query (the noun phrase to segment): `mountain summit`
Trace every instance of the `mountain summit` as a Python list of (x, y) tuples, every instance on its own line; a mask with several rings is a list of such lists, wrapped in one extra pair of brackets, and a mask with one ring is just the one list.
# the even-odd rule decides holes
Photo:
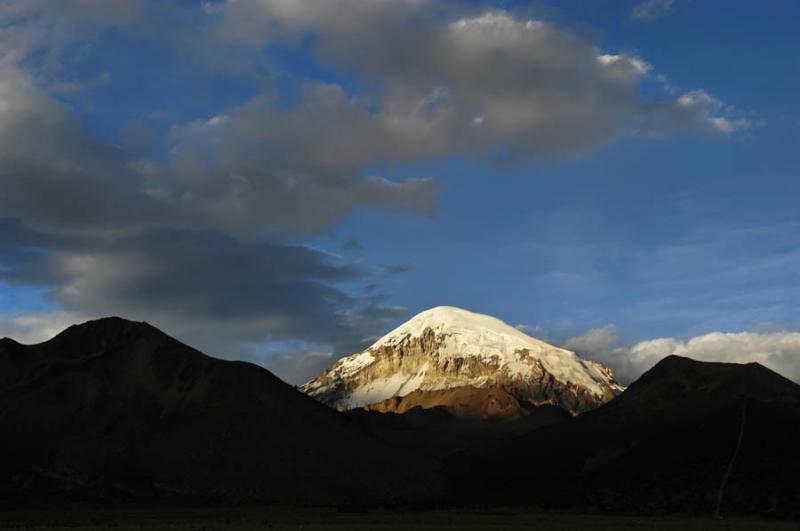
[[(330, 369), (299, 389), (340, 411), (368, 406), (384, 411), (403, 412), (405, 400), (424, 407), (452, 404), (453, 400), (448, 391), (466, 388), (496, 390), (504, 399), (500, 411), (508, 414), (510, 401), (523, 409), (543, 404), (554, 404), (574, 414), (598, 407), (624, 390), (614, 379), (610, 369), (598, 363), (582, 359), (572, 352), (534, 338), (496, 318), (453, 307), (441, 306), (420, 313), (382, 338), (362, 352), (341, 359)], [(484, 394), (490, 400), (497, 400), (493, 393)]]
[(0, 473), (0, 507), (15, 507), (20, 503), (70, 503), (74, 501), (109, 502), (139, 500), (180, 501), (191, 500), (328, 503), (381, 495), (396, 488), (395, 479), (385, 485), (379, 473), (401, 468), (385, 457), (385, 450), (348, 419), (304, 395), (255, 364), (214, 359), (174, 339), (150, 325), (117, 318), (107, 318), (71, 327), (46, 343), (26, 346), (9, 339), (0, 340)]

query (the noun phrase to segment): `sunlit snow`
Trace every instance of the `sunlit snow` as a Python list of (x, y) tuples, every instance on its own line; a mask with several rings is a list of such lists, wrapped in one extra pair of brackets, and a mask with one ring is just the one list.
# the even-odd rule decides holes
[[(435, 353), (438, 360), (477, 357), (485, 364), (496, 368), (497, 374), (504, 374), (514, 379), (525, 380), (536, 368), (535, 360), (558, 381), (579, 386), (598, 396), (602, 396), (604, 386), (618, 393), (624, 389), (604, 372), (599, 364), (581, 359), (573, 352), (534, 338), (496, 318), (449, 306), (441, 306), (422, 312), (387, 334), (363, 352), (342, 359), (327, 373), (333, 380), (347, 380), (376, 361), (374, 353), (382, 347), (398, 346), (431, 330), (440, 343)], [(436, 390), (465, 385), (464, 379), (449, 379), (440, 375), (428, 375), (428, 363), (415, 374), (399, 372), (387, 377), (372, 379), (354, 389), (336, 404), (339, 409), (348, 409), (378, 402), (396, 396), (404, 396), (416, 390)], [(480, 387), (491, 383), (492, 377), (482, 376), (471, 380), (467, 384)], [(303, 387), (312, 394), (322, 393), (322, 387), (310, 382)]]

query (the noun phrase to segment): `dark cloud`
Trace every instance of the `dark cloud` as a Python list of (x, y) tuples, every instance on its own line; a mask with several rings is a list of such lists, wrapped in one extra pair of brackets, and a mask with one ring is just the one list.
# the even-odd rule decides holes
[[(0, 68), (0, 178), (0, 277), (4, 282), (49, 288), (48, 298), (66, 310), (20, 323), (17, 319), (5, 320), (7, 331), (34, 338), (27, 325), (37, 323), (48, 332), (55, 328), (41, 323), (63, 323), (65, 316), (78, 319), (114, 314), (154, 323), (186, 340), (221, 356), (246, 356), (251, 345), (268, 340), (297, 339), (334, 347), (357, 344), (371, 320), (374, 304), (358, 301), (337, 285), (360, 280), (368, 274), (323, 252), (302, 246), (264, 240), (259, 231), (276, 227), (310, 230), (328, 225), (359, 203), (427, 210), (435, 200), (426, 181), (395, 184), (379, 178), (360, 178), (355, 172), (342, 179), (332, 174), (308, 174), (305, 179), (273, 178), (269, 157), (248, 160), (230, 140), (230, 157), (220, 153), (215, 161), (187, 168), (189, 150), (200, 158), (204, 140), (183, 129), (175, 132), (176, 151), (173, 159), (165, 165), (145, 164), (98, 138), (80, 124), (66, 107), (46, 95), (25, 73), (11, 64)], [(196, 136), (190, 148), (185, 135)]]
[[(65, 239), (50, 243), (46, 250), (19, 255), (0, 276), (3, 282), (50, 287), (48, 298), (74, 313), (87, 316), (122, 315), (132, 319), (149, 321), (220, 355), (241, 354), (244, 345), (269, 340), (303, 339), (309, 342), (336, 346), (357, 344), (367, 329), (371, 333), (389, 313), (382, 313), (378, 301), (370, 299), (363, 304), (335, 286), (341, 282), (359, 280), (364, 274), (355, 266), (337, 261), (328, 254), (306, 247), (255, 241), (244, 241), (220, 234), (169, 229), (159, 229), (100, 242)], [(9, 247), (0, 242), (0, 250)]]
[[(513, 157), (557, 157), (587, 153), (634, 129), (657, 135), (687, 129), (730, 134), (751, 124), (731, 117), (730, 108), (700, 89), (660, 103), (644, 99), (639, 88), (651, 68), (634, 54), (605, 54), (589, 40), (544, 21), (517, 17), (505, 11), (481, 10), (461, 2), (329, 0), (245, 0), (180, 4), (142, 0), (11, 0), (0, 4), (0, 280), (44, 287), (64, 311), (2, 321), (30, 337), (31, 326), (110, 314), (148, 321), (219, 355), (245, 356), (264, 340), (300, 341), (296, 352), (343, 354), (357, 349), (405, 316), (406, 308), (390, 306), (370, 275), (410, 270), (407, 265), (363, 269), (322, 251), (285, 242), (330, 228), (358, 207), (435, 215), (439, 196), (438, 183), (425, 176), (392, 182), (370, 169), (456, 156), (481, 157), (501, 152)], [(277, 88), (265, 82), (251, 99), (172, 126), (160, 160), (143, 160), (93, 133), (56, 94), (66, 92), (59, 74), (72, 44), (96, 43), (111, 28), (163, 37), (163, 42), (201, 56), (186, 68), (214, 68), (234, 57), (236, 66), (219, 75), (259, 68), (256, 58), (275, 43), (291, 47), (309, 42), (322, 66), (358, 78), (363, 88), (357, 92), (320, 80), (292, 80), (292, 99), (283, 101)], [(122, 135), (133, 152), (155, 140), (150, 131), (133, 128)], [(298, 356), (294, 376), (313, 366), (319, 355)], [(360, 284), (368, 284), (361, 295), (352, 295)]]
[(145, 178), (130, 165), (130, 161), (114, 147), (96, 138), (81, 126), (65, 108), (43, 95), (18, 71), (0, 68), (0, 101), (4, 107), (0, 117), (0, 180), (3, 192), (0, 196), (0, 216), (24, 219), (28, 225), (45, 231), (104, 230), (118, 231), (134, 224), (155, 223), (173, 216), (160, 199), (147, 195)]
[(341, 247), (342, 251), (358, 251), (363, 249), (363, 247), (358, 239), (354, 238), (350, 238)]
[(378, 285), (374, 283), (372, 283), (367, 285), (363, 288), (363, 292), (368, 294), (370, 293), (374, 293), (377, 289), (378, 291)]
[(412, 264), (399, 264), (397, 265), (389, 266), (385, 269), (390, 273), (397, 274), (409, 272), (413, 270), (415, 266)]
[(365, 3), (358, 0), (337, 0), (329, 2), (285, 2), (281, 0), (241, 0), (219, 4), (213, 15), (220, 20), (216, 36), (220, 45), (260, 47), (272, 41), (294, 41), (313, 34), (321, 62), (361, 75), (379, 89), (357, 99), (348, 98), (332, 87), (317, 86), (307, 96), (310, 108), (325, 118), (323, 130), (315, 132), (324, 137), (328, 125), (339, 134), (325, 141), (311, 160), (334, 164), (356, 164), (363, 160), (405, 160), (456, 154), (485, 155), (501, 147), (511, 155), (549, 157), (584, 153), (613, 141), (620, 134), (644, 128), (648, 132), (662, 123), (682, 129), (711, 130), (724, 135), (752, 124), (728, 117), (726, 109), (688, 94), (675, 100), (649, 101), (643, 97), (638, 87), (652, 69), (643, 59), (630, 54), (606, 54), (585, 38), (541, 20), (517, 17), (503, 10), (482, 10), (459, 3), (410, 0)]
[(182, 199), (189, 208), (211, 216), (217, 224), (234, 229), (273, 224), (301, 232), (317, 231), (340, 219), (359, 204), (431, 214), (436, 208), (439, 187), (428, 179), (413, 179), (398, 183), (373, 175), (364, 176), (364, 167), (371, 163), (369, 148), (361, 138), (373, 135), (373, 120), (364, 109), (350, 102), (339, 88), (321, 86), (310, 89), (297, 106), (286, 109), (278, 108), (270, 98), (259, 97), (224, 115), (174, 128), (172, 132), (173, 157), (165, 171), (184, 192)]
[[(362, 177), (355, 167), (325, 168), (305, 162), (303, 133), (290, 134), (279, 121), (292, 118), (261, 107), (240, 109), (241, 119), (222, 117), (177, 128), (173, 131), (174, 157), (166, 165), (144, 164), (88, 132), (66, 108), (44, 94), (17, 68), (0, 66), (0, 101), (4, 107), (0, 119), (0, 174), (4, 193), (0, 197), (0, 215), (24, 218), (29, 224), (46, 228), (108, 230), (120, 230), (147, 225), (174, 225), (242, 230), (256, 230), (272, 226), (303, 231), (314, 231), (342, 218), (357, 204), (429, 212), (435, 209), (437, 190), (432, 182), (420, 179), (398, 183), (377, 177)], [(259, 132), (261, 118), (269, 127)], [(259, 108), (268, 114), (258, 115)]]

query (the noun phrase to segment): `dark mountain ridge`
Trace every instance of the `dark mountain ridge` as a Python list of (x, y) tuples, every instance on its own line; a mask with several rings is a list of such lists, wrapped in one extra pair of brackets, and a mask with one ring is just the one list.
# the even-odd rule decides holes
[(37, 499), (95, 499), (103, 502), (128, 499), (191, 500), (206, 499), (275, 502), (325, 503), (345, 499), (386, 499), (392, 496), (383, 474), (396, 474), (401, 484), (409, 474), (384, 457), (385, 447), (348, 418), (302, 394), (261, 367), (252, 364), (215, 359), (185, 345), (145, 323), (108, 318), (71, 327), (46, 343), (26, 346), (7, 339), (0, 342), (0, 446), (0, 464), (7, 473), (0, 480), (0, 499), (21, 501)]
[(459, 411), (477, 411), (475, 401), (486, 398), (491, 413), (505, 404), (493, 390), (448, 393), (446, 406), (427, 407), (427, 393), (391, 406), (404, 414), (357, 410), (344, 415), (297, 391), (257, 365), (211, 358), (144, 323), (108, 318), (71, 327), (48, 342), (26, 346), (9, 339), (0, 340), (0, 491), (0, 505), (14, 507), (23, 505), (151, 503), (280, 503), (372, 507), (401, 504), (405, 506), (521, 506), (552, 510), (642, 513), (738, 514), (800, 517), (800, 386), (759, 365), (704, 363), (673, 356), (662, 360), (617, 398), (599, 408), (573, 418), (555, 406), (540, 406), (517, 416), (477, 418)]
[(536, 431), (483, 448), (468, 450), (449, 458), (446, 469), (456, 496), (469, 496), (477, 481), (496, 485), (490, 493), (484, 492), (480, 503), (509, 503), (551, 508), (645, 513), (738, 514), (789, 515), (800, 516), (800, 467), (800, 386), (754, 362), (746, 365), (700, 362), (671, 355), (657, 364), (612, 402), (564, 423), (544, 427)]
[(681, 407), (690, 402), (693, 409), (707, 405), (712, 406), (726, 400), (731, 400), (745, 396), (761, 400), (785, 399), (789, 397), (800, 397), (800, 386), (788, 379), (756, 362), (744, 364), (703, 362), (680, 356), (672, 355), (663, 359), (627, 388), (623, 400), (616, 401), (616, 405), (605, 410), (612, 411), (617, 407), (642, 408), (649, 413), (659, 409), (659, 404), (667, 404), (671, 407)]

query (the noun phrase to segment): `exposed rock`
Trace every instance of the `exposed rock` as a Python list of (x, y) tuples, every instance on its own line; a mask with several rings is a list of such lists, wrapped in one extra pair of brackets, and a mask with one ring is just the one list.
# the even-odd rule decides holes
[[(430, 392), (463, 388), (492, 389), (496, 393), (502, 392), (520, 403), (557, 405), (574, 414), (595, 408), (613, 398), (624, 389), (614, 381), (611, 370), (597, 363), (581, 359), (573, 352), (556, 347), (531, 337), (497, 319), (451, 307), (438, 307), (422, 313), (382, 338), (363, 352), (341, 359), (329, 370), (303, 386), (301, 390), (329, 405), (344, 410), (382, 403), (382, 409), (403, 408), (405, 403), (431, 407), (448, 404), (456, 395)], [(473, 397), (470, 401), (476, 408), (470, 415), (481, 417), (488, 406), (479, 405)], [(429, 392), (403, 401), (385, 402), (391, 398), (408, 396), (417, 391)], [(482, 393), (483, 398), (489, 399), (490, 394)]]
[(532, 407), (520, 403), (515, 396), (511, 394), (501, 387), (481, 388), (466, 386), (451, 389), (430, 391), (418, 390), (402, 397), (393, 397), (378, 403), (365, 406), (365, 410), (386, 413), (404, 414), (415, 408), (432, 409), (440, 406), (460, 418), (499, 419), (517, 419), (526, 415)]

